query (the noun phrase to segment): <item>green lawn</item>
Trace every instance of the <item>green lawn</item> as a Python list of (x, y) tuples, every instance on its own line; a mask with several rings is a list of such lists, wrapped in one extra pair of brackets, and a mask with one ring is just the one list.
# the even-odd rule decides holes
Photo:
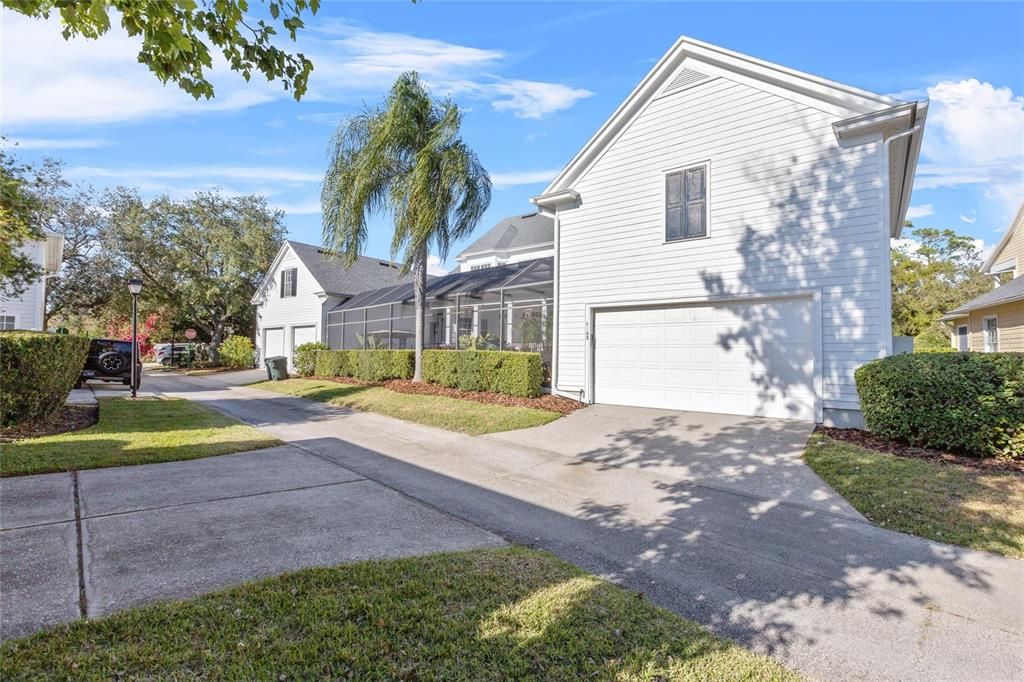
[(397, 393), (381, 387), (351, 385), (328, 381), (305, 379), (289, 379), (281, 381), (268, 381), (252, 384), (248, 387), (300, 397), (344, 407), (377, 413), (409, 421), (474, 435), (513, 430), (543, 425), (558, 418), (558, 413), (538, 409), (487, 404), (441, 396)]
[(700, 627), (542, 552), (515, 548), (436, 555), (410, 559), (366, 562), (328, 569), (310, 569), (189, 600), (140, 608), (95, 621), (73, 624), (0, 646), (0, 676), (4, 679), (227, 679), (250, 680), (346, 679), (471, 680), (787, 680), (798, 679), (768, 658), (755, 655), (722, 640)]
[(812, 438), (804, 454), (805, 461), (860, 512), (871, 521), (881, 526), (935, 540), (1024, 559), (1024, 476), (1012, 473), (986, 471), (958, 465), (896, 456), (871, 450), (816, 434)]
[(85, 429), (63, 434), (23, 440), (3, 445), (3, 454), (0, 458), (0, 475), (9, 476), (192, 459), (281, 445), (278, 440), (258, 430), (199, 404), (181, 399), (136, 399), (111, 398), (100, 400), (99, 423)]

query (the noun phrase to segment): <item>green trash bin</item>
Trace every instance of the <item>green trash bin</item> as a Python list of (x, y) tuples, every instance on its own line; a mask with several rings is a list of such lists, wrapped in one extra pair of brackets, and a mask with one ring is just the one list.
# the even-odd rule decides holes
[(280, 380), (289, 378), (287, 370), (287, 357), (281, 356), (272, 356), (265, 359), (265, 365), (267, 370), (268, 380)]

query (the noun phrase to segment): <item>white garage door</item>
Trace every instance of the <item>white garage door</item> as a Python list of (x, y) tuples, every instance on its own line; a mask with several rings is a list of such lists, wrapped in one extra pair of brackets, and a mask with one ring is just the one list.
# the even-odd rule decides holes
[(814, 420), (814, 352), (811, 301), (804, 299), (746, 304), (652, 308), (596, 312), (594, 330), (594, 402), (671, 409)]
[(264, 337), (263, 358), (285, 355), (285, 337), (283, 328), (264, 329)]
[(304, 344), (317, 341), (316, 334), (316, 326), (302, 326), (292, 328), (292, 344), (291, 353), (289, 357), (292, 362), (294, 359), (294, 349)]

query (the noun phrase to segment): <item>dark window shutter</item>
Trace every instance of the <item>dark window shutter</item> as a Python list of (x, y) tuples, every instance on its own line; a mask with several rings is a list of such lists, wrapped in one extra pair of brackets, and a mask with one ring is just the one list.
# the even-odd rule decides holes
[(685, 237), (689, 238), (706, 236), (705, 218), (706, 212), (706, 188), (705, 167), (698, 167), (686, 171), (685, 193), (686, 197), (686, 224)]
[(683, 237), (684, 217), (684, 189), (683, 185), (684, 175), (683, 171), (666, 175), (666, 214), (665, 218), (666, 224), (666, 240), (674, 240)]
[(280, 276), (280, 292), (279, 294), (281, 299), (287, 296), (286, 292), (286, 288), (287, 270), (282, 270)]

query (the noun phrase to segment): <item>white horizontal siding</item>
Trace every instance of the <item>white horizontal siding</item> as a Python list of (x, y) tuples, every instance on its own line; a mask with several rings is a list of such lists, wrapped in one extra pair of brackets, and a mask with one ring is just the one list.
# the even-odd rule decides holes
[[(264, 340), (264, 330), (268, 328), (283, 328), (286, 350), (290, 354), (293, 327), (316, 326), (316, 339), (323, 340), (323, 301), (315, 294), (323, 289), (288, 246), (286, 252), (277, 266), (270, 274), (266, 286), (264, 302), (257, 307), (257, 335), (256, 342), (261, 358), (266, 357), (262, 347)], [(296, 297), (280, 298), (280, 272), (293, 267), (297, 268)]]
[[(815, 290), (821, 293), (822, 398), (826, 407), (857, 402), (852, 372), (860, 365), (883, 354), (888, 331), (882, 295), (885, 280), (879, 266), (882, 246), (881, 147), (877, 141), (840, 149), (831, 128), (833, 115), (727, 78), (718, 78), (652, 101), (573, 186), (581, 195), (580, 206), (560, 212), (558, 390), (575, 392), (587, 386), (586, 306), (639, 301), (695, 300), (718, 297), (757, 296)], [(688, 242), (664, 243), (664, 171), (709, 160), (709, 237)], [(771, 327), (751, 320), (757, 339), (771, 344)]]
[[(40, 279), (29, 284), (19, 297), (8, 299), (0, 299), (0, 315), (15, 317), (15, 325), (17, 329), (35, 330), (39, 331), (43, 330), (43, 323), (42, 314), (44, 304), (45, 288), (44, 280)], [(41, 241), (27, 244), (17, 250), (29, 256), (33, 263), (42, 267), (45, 249), (45, 242)]]

